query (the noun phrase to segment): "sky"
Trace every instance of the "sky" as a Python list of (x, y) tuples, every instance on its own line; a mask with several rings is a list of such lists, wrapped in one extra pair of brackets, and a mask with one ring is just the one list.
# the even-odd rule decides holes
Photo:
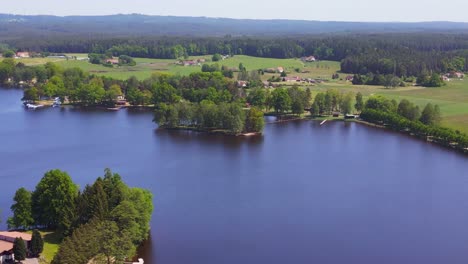
[(467, 9), (468, 11), (468, 0), (452, 0), (448, 2), (437, 0), (308, 0), (296, 0), (292, 1), (282, 0), (71, 0), (2, 0), (13, 3), (8, 4), (3, 3), (0, 13), (5, 13), (29, 15), (56, 15), (60, 16), (73, 15), (101, 15), (137, 13), (151, 15), (196, 16), (238, 18), (261, 19), (289, 19), (335, 21), (415, 22), (424, 21), (445, 21), (468, 22)]

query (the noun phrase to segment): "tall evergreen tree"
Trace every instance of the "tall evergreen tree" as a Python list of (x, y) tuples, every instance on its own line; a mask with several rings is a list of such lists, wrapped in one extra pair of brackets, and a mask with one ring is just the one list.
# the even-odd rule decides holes
[(25, 241), (21, 238), (16, 238), (14, 241), (13, 247), (13, 251), (15, 260), (20, 261), (25, 260), (27, 256), (27, 251)]
[(31, 244), (30, 249), (32, 256), (37, 257), (43, 252), (44, 244), (44, 242), (41, 235), (38, 230), (34, 230), (32, 234)]

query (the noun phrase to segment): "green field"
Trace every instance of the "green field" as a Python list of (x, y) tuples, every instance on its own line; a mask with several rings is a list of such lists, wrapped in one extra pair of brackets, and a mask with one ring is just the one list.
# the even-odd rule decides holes
[[(362, 93), (365, 97), (374, 94), (380, 94), (399, 101), (405, 98), (417, 104), (422, 108), (429, 102), (437, 104), (441, 107), (443, 118), (442, 122), (444, 126), (450, 127), (468, 133), (468, 80), (451, 80), (446, 86), (438, 88), (428, 88), (411, 86), (393, 89), (386, 89), (380, 86), (353, 85), (349, 82), (343, 81), (347, 74), (340, 74), (340, 79), (331, 81), (331, 75), (338, 72), (340, 68), (340, 62), (324, 61), (305, 63), (298, 59), (284, 59), (260, 58), (241, 55), (236, 56), (217, 62), (220, 65), (225, 65), (231, 68), (237, 68), (241, 62), (248, 71), (269, 68), (283, 67), (289, 76), (326, 79), (330, 81), (314, 85), (308, 85), (314, 94), (332, 88), (345, 92)], [(29, 65), (37, 65), (52, 61), (57, 63), (65, 68), (79, 67), (90, 73), (102, 76), (107, 76), (118, 79), (125, 79), (134, 76), (141, 80), (150, 77), (153, 72), (168, 72), (174, 74), (187, 75), (191, 73), (201, 71), (201, 66), (186, 66), (176, 65), (176, 59), (156, 59), (136, 58), (137, 65), (132, 67), (127, 66), (110, 68), (99, 65), (92, 64), (86, 61), (42, 58), (28, 58), (17, 60)], [(266, 80), (273, 76), (279, 76), (279, 74), (265, 73), (261, 79)], [(211, 56), (189, 57), (189, 59), (205, 58), (210, 65)], [(77, 57), (86, 57), (86, 54), (68, 54)], [(289, 85), (292, 83), (283, 83)]]
[[(29, 65), (39, 65), (48, 62), (54, 62), (66, 68), (79, 67), (86, 71), (96, 75), (112, 77), (118, 79), (126, 79), (132, 76), (142, 79), (150, 77), (153, 72), (169, 72), (173, 74), (186, 75), (195, 72), (201, 71), (201, 66), (186, 66), (176, 65), (177, 60), (173, 59), (157, 59), (135, 58), (137, 65), (132, 67), (126, 66), (115, 66), (111, 68), (100, 65), (92, 64), (86, 61), (69, 59), (45, 58), (26, 58), (17, 60)], [(230, 68), (237, 69), (241, 62), (248, 71), (261, 69), (283, 67), (289, 76), (309, 77), (318, 78), (331, 78), (330, 72), (335, 72), (339, 70), (339, 62), (323, 61), (304, 64), (300, 59), (284, 59), (262, 58), (240, 55), (238, 55), (218, 62), (211, 62), (211, 56), (197, 56), (188, 58), (187, 60), (205, 58), (208, 64), (217, 63), (221, 66), (226, 66)], [(87, 57), (87, 54), (68, 54), (66, 55), (82, 58)], [(265, 80), (274, 75), (278, 76), (280, 74), (270, 74), (266, 73), (263, 77)]]
[[(38, 58), (33, 59), (23, 59), (26, 64), (31, 65), (35, 65), (42, 64), (49, 61), (53, 61), (66, 68), (79, 67), (86, 71), (96, 75), (112, 77), (118, 79), (126, 79), (132, 76), (142, 79), (150, 77), (153, 72), (169, 72), (173, 74), (186, 75), (195, 72), (201, 71), (201, 66), (186, 66), (176, 65), (177, 60), (173, 59), (157, 59), (135, 58), (137, 65), (132, 67), (124, 66), (120, 67), (116, 66), (112, 68), (105, 67), (101, 65), (92, 64), (86, 61), (58, 59)], [(318, 78), (331, 78), (330, 72), (335, 72), (339, 70), (339, 62), (324, 61), (305, 64), (298, 59), (282, 59), (262, 58), (240, 55), (239, 55), (217, 62), (211, 62), (211, 56), (194, 56), (187, 59), (194, 59), (205, 58), (208, 64), (217, 63), (221, 66), (226, 66), (230, 68), (237, 69), (241, 62), (248, 71), (261, 69), (283, 67), (289, 76), (309, 77)], [(280, 74), (270, 74), (266, 73), (262, 79), (266, 80), (272, 76)], [(69, 56), (86, 57), (86, 54), (68, 54)]]

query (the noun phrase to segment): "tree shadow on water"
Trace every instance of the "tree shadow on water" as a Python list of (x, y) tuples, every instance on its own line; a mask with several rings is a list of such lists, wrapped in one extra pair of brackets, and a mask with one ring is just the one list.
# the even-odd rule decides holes
[(238, 148), (244, 146), (258, 146), (262, 144), (264, 139), (263, 135), (255, 136), (237, 136), (218, 134), (213, 134), (204, 132), (200, 132), (185, 130), (176, 130), (156, 129), (155, 134), (159, 139), (164, 140), (169, 140), (174, 143), (179, 144), (201, 143), (207, 146), (212, 145), (222, 145), (228, 148)]

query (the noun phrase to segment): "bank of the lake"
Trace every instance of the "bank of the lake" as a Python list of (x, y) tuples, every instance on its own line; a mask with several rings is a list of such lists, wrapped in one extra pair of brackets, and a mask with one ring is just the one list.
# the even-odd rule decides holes
[(155, 130), (152, 112), (129, 109), (114, 111), (68, 108), (47, 108), (37, 111), (25, 110), (20, 101), (22, 91), (0, 89), (0, 179), (2, 186), (0, 201), (3, 229), (14, 192), (19, 187), (33, 188), (45, 171), (56, 167), (69, 172), (81, 187), (92, 182), (108, 167), (121, 174), (128, 185), (149, 189), (154, 195), (154, 211), (151, 226), (151, 240), (146, 243), (139, 254), (148, 263), (168, 264), (189, 263), (337, 263), (426, 263), (430, 264), (465, 263), (468, 258), (468, 201), (466, 172), (468, 168), (466, 156), (403, 134), (350, 122), (328, 122), (321, 127), (318, 121), (299, 121), (266, 125), (263, 137), (231, 137), (184, 131)]

